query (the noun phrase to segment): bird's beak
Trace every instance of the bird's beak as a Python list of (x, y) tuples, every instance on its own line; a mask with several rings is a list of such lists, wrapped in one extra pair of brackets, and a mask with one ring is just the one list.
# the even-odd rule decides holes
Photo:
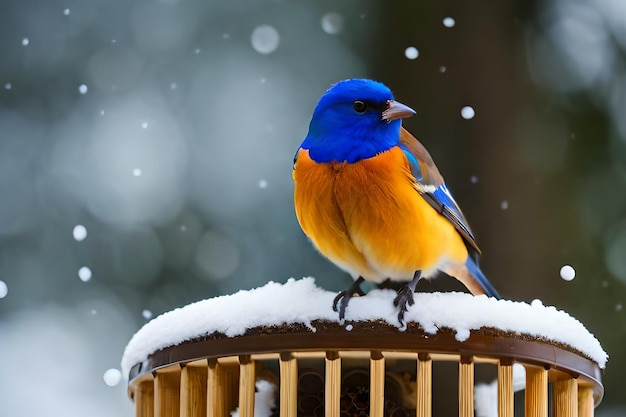
[(388, 121), (409, 117), (415, 115), (416, 113), (413, 109), (401, 103), (394, 100), (389, 100), (387, 103), (387, 108), (382, 113), (382, 119)]

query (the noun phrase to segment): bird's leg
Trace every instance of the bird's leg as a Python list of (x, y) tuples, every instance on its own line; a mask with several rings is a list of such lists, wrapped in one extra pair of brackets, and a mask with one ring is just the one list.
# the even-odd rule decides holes
[(414, 304), (414, 299), (413, 295), (417, 284), (421, 277), (421, 271), (417, 270), (414, 274), (413, 278), (410, 282), (403, 285), (398, 292), (397, 296), (394, 300), (394, 306), (399, 307), (398, 319), (401, 325), (405, 327), (404, 319), (404, 315), (407, 310), (408, 312), (407, 304), (410, 306)]
[(339, 312), (340, 321), (343, 321), (345, 317), (345, 311), (348, 304), (351, 298), (356, 294), (360, 296), (365, 294), (359, 285), (365, 280), (361, 277), (360, 277), (352, 283), (348, 289), (339, 292), (334, 299), (333, 304), (333, 310)]

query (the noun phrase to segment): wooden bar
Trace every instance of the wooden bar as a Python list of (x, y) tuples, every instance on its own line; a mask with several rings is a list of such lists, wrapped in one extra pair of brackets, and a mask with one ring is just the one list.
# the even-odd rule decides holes
[(576, 380), (572, 378), (569, 379), (556, 381), (554, 384), (554, 397), (555, 417), (578, 417), (578, 389)]
[(243, 355), (239, 357), (240, 367), (239, 390), (239, 417), (254, 417), (255, 382), (255, 362), (251, 359), (249, 355)]
[(326, 353), (325, 366), (325, 417), (339, 417), (341, 411), (340, 407), (341, 385), (341, 359), (337, 351), (329, 351)]
[(134, 393), (135, 413), (136, 417), (154, 417), (154, 382), (150, 379), (139, 383)]
[(513, 375), (513, 362), (510, 360), (500, 360), (498, 364), (497, 390), (498, 400), (498, 417), (514, 417), (514, 398)]
[(297, 359), (290, 353), (281, 353), (279, 362), (280, 370), (280, 416), (291, 417), (297, 417), (297, 402), (298, 380), (298, 366)]
[(175, 365), (155, 372), (154, 385), (154, 417), (178, 417), (180, 409), (180, 375), (181, 373), (179, 365)]
[(541, 368), (533, 366), (526, 366), (526, 379), (525, 402), (525, 417), (548, 417), (548, 372), (545, 368)]
[(416, 403), (416, 413), (417, 417), (432, 417), (432, 359), (428, 353), (419, 353), (417, 362), (416, 391), (417, 396)]
[(384, 417), (384, 395), (385, 373), (385, 364), (384, 357), (380, 351), (372, 351), (370, 358), (370, 410), (369, 417)]
[(224, 382), (222, 377), (223, 373), (221, 366), (216, 359), (210, 359), (208, 362), (207, 391), (207, 417), (224, 417), (226, 413), (224, 401), (224, 396), (222, 392)]
[(579, 386), (578, 391), (578, 417), (594, 417), (594, 405), (593, 390), (591, 386)]
[(471, 356), (461, 356), (459, 364), (459, 417), (474, 417), (474, 364)]
[(184, 367), (181, 372), (180, 405), (180, 415), (187, 417), (207, 417), (207, 384), (208, 372), (206, 366), (189, 365)]

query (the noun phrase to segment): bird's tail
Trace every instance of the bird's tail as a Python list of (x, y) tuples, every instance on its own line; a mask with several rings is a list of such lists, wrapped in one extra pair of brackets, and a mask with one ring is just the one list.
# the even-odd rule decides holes
[[(469, 273), (473, 277), (475, 282), (480, 286), (482, 290), (487, 296), (496, 298), (497, 299), (501, 299), (501, 297), (497, 291), (489, 281), (480, 268), (475, 260), (470, 256), (468, 256), (465, 265)], [(467, 286), (465, 282), (463, 283)], [(471, 291), (472, 289), (468, 287)]]

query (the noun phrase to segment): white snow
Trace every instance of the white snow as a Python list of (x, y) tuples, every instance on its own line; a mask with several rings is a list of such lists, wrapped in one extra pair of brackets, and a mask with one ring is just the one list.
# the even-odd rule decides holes
[(343, 29), (344, 19), (342, 15), (336, 12), (329, 12), (324, 15), (321, 20), (321, 26), (325, 33), (333, 35), (340, 33)]
[(75, 240), (79, 242), (84, 240), (87, 236), (87, 231), (86, 227), (80, 224), (77, 224), (73, 229), (73, 236)]
[(405, 57), (411, 60), (412, 60), (416, 59), (419, 55), (419, 53), (418, 49), (412, 46), (405, 48)]
[(278, 48), (280, 41), (280, 36), (277, 30), (273, 26), (269, 25), (262, 25), (255, 28), (251, 36), (251, 43), (254, 49), (258, 52), (262, 54), (268, 54), (274, 52)]
[(92, 276), (92, 272), (89, 267), (85, 266), (82, 266), (78, 271), (78, 275), (81, 281), (86, 282), (90, 280)]
[(0, 280), (0, 299), (6, 297), (8, 293), (8, 287), (6, 283), (4, 281)]
[[(474, 405), (476, 417), (498, 417), (497, 390), (497, 379), (488, 384), (484, 383), (475, 384), (474, 395)], [(525, 368), (520, 364), (513, 364), (513, 391), (517, 392), (525, 389), (526, 381), (526, 377)]]
[(451, 17), (445, 17), (443, 20), (443, 25), (448, 28), (454, 27), (455, 25), (455, 19)]
[(462, 118), (467, 120), (471, 119), (475, 117), (475, 110), (470, 106), (464, 106), (461, 110), (461, 114)]
[[(198, 337), (218, 332), (230, 337), (241, 336), (247, 329), (262, 326), (302, 324), (315, 333), (312, 321), (319, 320), (338, 322), (338, 314), (332, 310), (332, 303), (336, 293), (317, 287), (313, 278), (304, 278), (299, 280), (290, 279), (284, 284), (270, 282), (258, 288), (196, 302), (160, 315), (143, 326), (132, 338), (126, 347), (121, 364), (123, 374), (126, 378), (131, 367), (144, 360), (153, 352)], [(531, 306), (527, 303), (452, 292), (448, 293), (415, 293), (415, 303), (405, 315), (406, 321), (417, 323), (427, 333), (435, 335), (440, 328), (448, 328), (455, 332), (457, 341), (465, 341), (473, 330), (489, 327), (559, 342), (570, 346), (582, 352), (604, 369), (608, 357), (595, 337), (577, 319), (564, 312), (535, 300)], [(391, 290), (372, 290), (366, 296), (353, 298), (346, 312), (346, 322), (368, 321), (380, 319), (399, 328), (397, 309), (393, 304), (396, 293)]]
[(571, 265), (565, 265), (561, 267), (560, 271), (560, 275), (562, 279), (566, 281), (570, 281), (574, 279), (576, 271), (575, 270)]
[(111, 387), (118, 385), (120, 381), (122, 376), (120, 370), (114, 368), (110, 368), (104, 372), (103, 377), (105, 384)]
[[(254, 417), (270, 417), (272, 414), (272, 410), (276, 405), (276, 385), (270, 381), (264, 380), (258, 380), (255, 384), (256, 389), (255, 398)], [(239, 417), (239, 413), (238, 408), (230, 413), (231, 417)]]
[(88, 91), (88, 86), (85, 84), (80, 84), (78, 88), (79, 92), (81, 95), (85, 95)]

